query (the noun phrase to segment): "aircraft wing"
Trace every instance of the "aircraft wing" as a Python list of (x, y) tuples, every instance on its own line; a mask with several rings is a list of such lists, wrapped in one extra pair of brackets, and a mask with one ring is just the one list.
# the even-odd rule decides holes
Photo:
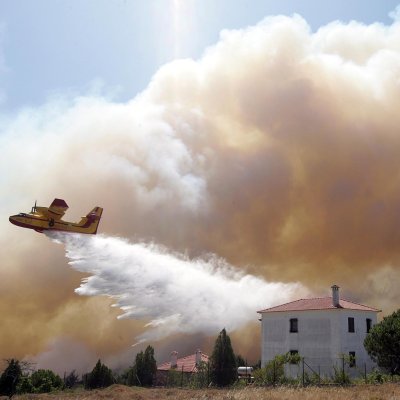
[(58, 220), (62, 218), (68, 208), (69, 208), (67, 204), (64, 200), (55, 198), (52, 203), (48, 209), (43, 213), (50, 218), (53, 218), (54, 220)]

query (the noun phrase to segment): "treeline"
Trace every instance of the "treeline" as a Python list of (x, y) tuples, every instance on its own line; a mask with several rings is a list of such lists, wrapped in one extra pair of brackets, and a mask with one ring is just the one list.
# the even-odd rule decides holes
[[(153, 346), (147, 346), (146, 350), (138, 353), (132, 366), (119, 375), (98, 360), (92, 371), (79, 378), (75, 371), (65, 374), (63, 379), (52, 371), (41, 369), (33, 371), (32, 366), (27, 363), (12, 359), (6, 360), (6, 367), (0, 377), (0, 394), (11, 397), (17, 393), (43, 393), (72, 388), (78, 384), (89, 390), (106, 387), (116, 383), (134, 386), (151, 386), (155, 384), (157, 368)], [(174, 369), (169, 370), (167, 376), (167, 386), (177, 386), (205, 387), (210, 385), (222, 387), (231, 385), (238, 381), (237, 367), (242, 366), (247, 366), (247, 362), (239, 355), (235, 355), (228, 335), (224, 328), (219, 334), (215, 342), (212, 354), (208, 363), (201, 362), (197, 367), (197, 372), (193, 374), (185, 374), (181, 371)], [(373, 327), (366, 337), (364, 345), (368, 353), (381, 369), (364, 376), (364, 380), (369, 383), (382, 383), (389, 379), (397, 381), (400, 374), (400, 309)], [(298, 354), (288, 354), (278, 355), (261, 368), (261, 362), (253, 366), (253, 376), (251, 380), (257, 385), (294, 384), (322, 384), (321, 376), (314, 374), (308, 374), (304, 372), (304, 364), (302, 376), (296, 379), (285, 377), (285, 365), (304, 363), (304, 359)], [(326, 378), (328, 383), (335, 383), (346, 384), (351, 381), (343, 369), (334, 369), (334, 373), (330, 378)], [(354, 360), (347, 360), (343, 359), (343, 363), (353, 363)], [(250, 377), (246, 378), (239, 383), (248, 383)]]
[[(157, 368), (153, 346), (148, 346), (145, 350), (138, 353), (133, 364), (121, 374), (116, 374), (99, 359), (91, 372), (84, 374), (81, 378), (73, 371), (65, 375), (63, 379), (52, 371), (41, 369), (33, 372), (31, 364), (13, 359), (5, 360), (7, 365), (0, 377), (0, 394), (11, 397), (15, 394), (32, 393), (45, 393), (72, 388), (79, 384), (88, 390), (108, 387), (115, 383), (133, 386), (152, 386), (155, 382)], [(232, 384), (237, 379), (237, 365), (246, 363), (241, 356), (235, 356), (229, 337), (224, 328), (217, 337), (212, 355), (209, 364), (203, 362), (198, 365), (198, 372), (196, 376), (196, 386), (207, 386), (211, 380), (216, 386), (224, 386)], [(183, 385), (183, 380), (179, 371), (170, 370), (168, 381), (170, 385)]]
[(75, 370), (65, 375), (63, 379), (52, 371), (41, 369), (33, 372), (31, 364), (13, 359), (5, 360), (7, 365), (0, 377), (0, 395), (12, 397), (14, 394), (35, 393), (46, 393), (68, 389), (70, 389), (79, 384), (88, 390), (108, 387), (115, 383), (119, 383), (128, 385), (147, 386), (151, 386), (153, 382), (153, 378), (157, 368), (154, 356), (154, 349), (149, 345), (144, 352), (142, 351), (136, 355), (135, 363), (130, 367), (121, 375), (116, 374), (99, 359), (91, 372), (83, 375), (80, 379)]
[(30, 372), (30, 364), (13, 359), (8, 360), (6, 360), (7, 366), (0, 377), (0, 395), (3, 395), (11, 397), (16, 393), (44, 393), (62, 389), (66, 386), (61, 378), (51, 370), (40, 369), (36, 371)]

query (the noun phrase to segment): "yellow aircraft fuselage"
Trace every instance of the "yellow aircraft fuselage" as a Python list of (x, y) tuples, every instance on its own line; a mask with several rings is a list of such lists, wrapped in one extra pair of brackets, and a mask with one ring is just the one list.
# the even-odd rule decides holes
[(9, 217), (9, 221), (13, 224), (24, 228), (31, 229), (41, 233), (44, 231), (59, 231), (89, 234), (96, 234), (103, 210), (101, 207), (96, 207), (79, 221), (76, 223), (64, 221), (61, 218), (68, 207), (64, 200), (59, 199), (55, 199), (50, 207), (36, 207), (36, 204), (30, 213), (20, 213)]

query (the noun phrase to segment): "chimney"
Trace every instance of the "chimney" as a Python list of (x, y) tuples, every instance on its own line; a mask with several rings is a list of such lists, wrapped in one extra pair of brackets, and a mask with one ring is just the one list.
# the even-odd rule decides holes
[(202, 353), (200, 349), (197, 349), (196, 354), (195, 362), (197, 366), (201, 363), (201, 357)]
[(172, 353), (171, 351), (171, 368), (176, 368), (177, 366), (177, 359), (178, 353), (177, 351), (173, 351)]
[(333, 306), (337, 308), (340, 307), (340, 300), (339, 287), (336, 285), (334, 285), (331, 287), (332, 291), (332, 302)]

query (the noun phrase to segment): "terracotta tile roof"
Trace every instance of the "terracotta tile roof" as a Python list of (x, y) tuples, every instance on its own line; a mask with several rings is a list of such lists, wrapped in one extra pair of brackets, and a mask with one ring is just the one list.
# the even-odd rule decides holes
[(380, 312), (381, 310), (364, 305), (356, 303), (342, 299), (340, 299), (340, 307), (334, 307), (332, 303), (332, 297), (325, 297), (321, 298), (301, 299), (295, 301), (273, 307), (258, 311), (258, 313), (278, 312), (293, 311), (322, 310), (344, 309), (364, 311), (371, 311)]
[[(181, 372), (181, 371), (186, 372), (197, 372), (196, 359), (196, 354), (192, 354), (192, 355), (177, 359), (177, 366), (173, 369), (178, 371)], [(157, 367), (157, 370), (162, 370), (166, 371), (171, 369), (171, 362), (165, 362)], [(207, 363), (209, 360), (209, 356), (203, 353), (201, 353), (201, 361)]]

